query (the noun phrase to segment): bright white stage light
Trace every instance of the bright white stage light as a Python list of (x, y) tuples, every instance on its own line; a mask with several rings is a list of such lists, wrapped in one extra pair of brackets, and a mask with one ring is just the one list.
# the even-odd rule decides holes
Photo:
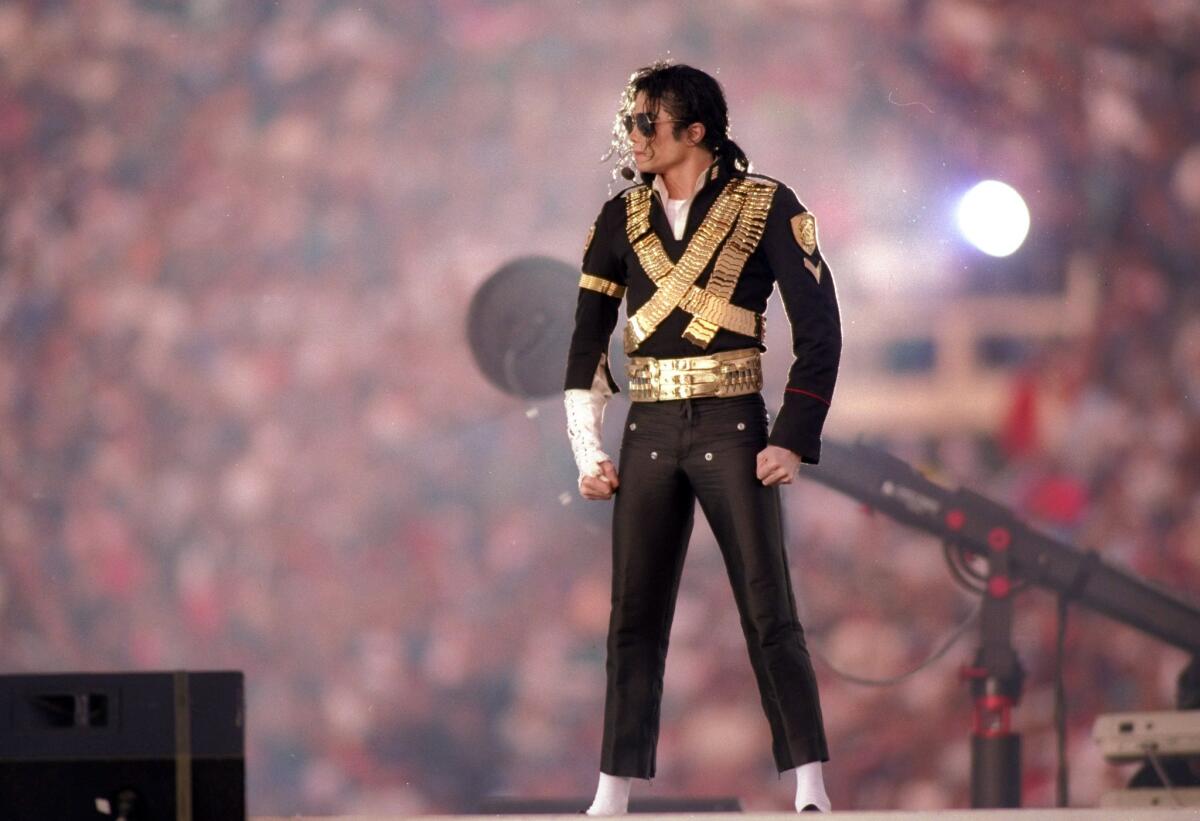
[(1027, 235), (1030, 224), (1030, 213), (1020, 194), (1008, 184), (994, 180), (987, 180), (977, 184), (962, 197), (958, 207), (957, 216), (959, 228), (964, 237), (980, 250), (992, 256), (1001, 257), (1010, 255), (1019, 248)]

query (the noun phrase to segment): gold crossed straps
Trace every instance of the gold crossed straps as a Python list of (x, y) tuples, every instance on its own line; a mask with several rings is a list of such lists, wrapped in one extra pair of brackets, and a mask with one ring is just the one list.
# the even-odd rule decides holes
[[(677, 263), (672, 263), (656, 233), (650, 230), (649, 215), (652, 192), (646, 185), (627, 194), (627, 231), (630, 242), (648, 276), (659, 288), (627, 322), (624, 332), (624, 346), (627, 353), (635, 351), (677, 306), (693, 315), (682, 336), (702, 349), (706, 348), (720, 328), (724, 328), (752, 338), (762, 338), (764, 320), (758, 314), (729, 302), (745, 264), (761, 238), (776, 185), (771, 181), (736, 178), (730, 182), (716, 200)], [(695, 285), (716, 250), (727, 237), (705, 289)]]

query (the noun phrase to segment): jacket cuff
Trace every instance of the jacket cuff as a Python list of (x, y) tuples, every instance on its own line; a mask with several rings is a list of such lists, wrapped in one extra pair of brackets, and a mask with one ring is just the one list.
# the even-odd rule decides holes
[(619, 393), (620, 389), (613, 377), (609, 365), (609, 357), (604, 353), (573, 354), (569, 357), (566, 375), (564, 382), (564, 390), (578, 389), (583, 390), (598, 389), (598, 377), (602, 377), (603, 381), (611, 393)]
[(815, 397), (801, 392), (788, 391), (768, 440), (770, 444), (785, 448), (797, 454), (804, 464), (819, 464), (821, 444), (821, 433), (830, 405)]

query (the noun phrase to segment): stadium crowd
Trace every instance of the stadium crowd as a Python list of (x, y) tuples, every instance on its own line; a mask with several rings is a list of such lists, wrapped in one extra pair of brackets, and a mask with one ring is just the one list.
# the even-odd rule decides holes
[[(575, 261), (588, 226), (614, 184), (603, 154), (619, 89), (633, 68), (666, 56), (714, 70), (729, 95), (736, 137), (762, 171), (786, 180), (815, 211), (844, 302), (923, 292), (953, 311), (955, 294), (1000, 289), (1054, 290), (1068, 264), (1084, 259), (1102, 283), (1101, 311), (1090, 334), (1038, 352), (1013, 379), (1012, 413), (993, 434), (885, 432), (874, 440), (926, 470), (1009, 503), (1034, 524), (1187, 596), (1200, 588), (1200, 11), (1192, 2), (905, 0), (791, 2), (385, 2), (178, 0), (31, 0), (0, 5), (0, 671), (238, 668), (247, 672), (247, 768), (253, 814), (465, 811), (487, 795), (587, 795), (598, 759), (608, 599), (608, 506), (578, 499), (558, 398), (519, 400), (497, 391), (477, 370), (465, 341), (466, 309), (476, 288), (502, 261), (531, 252)], [(937, 545), (809, 482), (787, 489), (793, 572), (821, 683), (833, 759), (826, 773), (835, 808), (957, 808), (968, 804), (970, 698), (956, 671), (972, 658), (973, 632), (931, 668), (892, 688), (851, 685), (832, 669), (883, 678), (916, 666), (970, 612), (974, 599), (953, 586)], [(730, 592), (711, 535), (694, 540), (672, 635), (657, 780), (634, 795), (740, 795), (747, 809), (787, 808), (790, 787), (777, 782)], [(1074, 802), (1090, 806), (1130, 774), (1103, 762), (1088, 736), (1096, 713), (1170, 707), (1183, 653), (1076, 609), (1066, 645)], [(1053, 804), (1054, 600), (1033, 590), (1021, 596), (1014, 638), (1029, 675), (1016, 723), (1025, 736), (1025, 804)], [(1026, 194), (1035, 220), (1029, 246), (1000, 282), (951, 236), (938, 203), (981, 176), (1001, 177)]]

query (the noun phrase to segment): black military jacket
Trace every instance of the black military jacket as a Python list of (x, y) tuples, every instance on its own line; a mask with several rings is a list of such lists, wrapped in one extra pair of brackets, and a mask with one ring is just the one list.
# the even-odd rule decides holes
[(606, 202), (586, 240), (573, 336), (568, 357), (565, 389), (589, 389), (601, 364), (612, 390), (619, 390), (608, 368), (608, 347), (623, 296), (630, 321), (623, 333), (627, 354), (671, 358), (755, 347), (762, 349), (762, 314), (777, 283), (792, 330), (794, 356), (781, 408), (769, 437), (770, 443), (792, 450), (807, 464), (819, 462), (821, 432), (833, 393), (841, 351), (840, 319), (833, 279), (817, 245), (815, 221), (790, 188), (765, 176), (732, 174), (723, 163), (715, 163), (691, 206), (683, 239), (676, 241), (661, 201), (648, 185), (633, 186)]

